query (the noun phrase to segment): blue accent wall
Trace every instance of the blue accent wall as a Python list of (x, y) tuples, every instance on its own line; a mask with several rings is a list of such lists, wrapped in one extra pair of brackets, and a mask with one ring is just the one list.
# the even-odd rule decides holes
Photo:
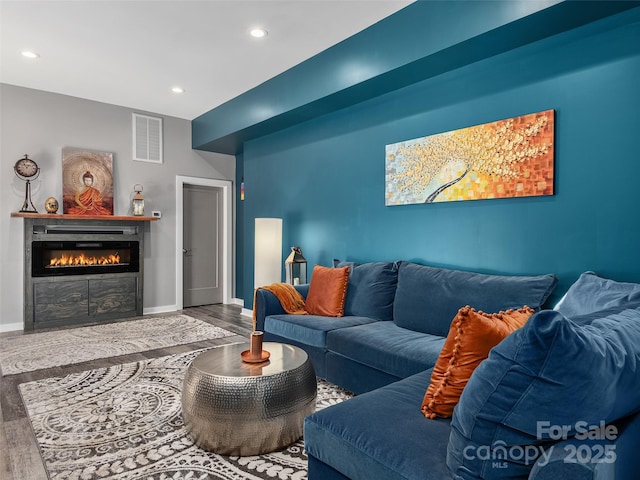
[(192, 125), (192, 143), (194, 148), (230, 154), (240, 153), (246, 142), (319, 116), (401, 88), (419, 81), (514, 49), (640, 5), (639, 1), (529, 0), (465, 0), (447, 1), (419, 0), (368, 28), (193, 120)]
[[(243, 258), (237, 273), (237, 296), (243, 296), (246, 308), (253, 307), (253, 222), (256, 217), (283, 217), (283, 256), (292, 245), (300, 245), (311, 269), (314, 264), (330, 265), (332, 258), (357, 261), (410, 260), (426, 264), (499, 274), (558, 274), (560, 281), (554, 299), (563, 293), (582, 271), (591, 270), (616, 280), (640, 282), (640, 86), (640, 9), (636, 9), (506, 52), (247, 142), (239, 159), (245, 182), (246, 200), (238, 205), (238, 255)], [(384, 200), (385, 145), (400, 141), (548, 109), (556, 110), (555, 192), (553, 196), (386, 207)]]

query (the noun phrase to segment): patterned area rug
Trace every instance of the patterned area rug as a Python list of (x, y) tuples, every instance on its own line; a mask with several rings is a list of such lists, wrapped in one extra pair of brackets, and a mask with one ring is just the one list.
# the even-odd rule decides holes
[[(50, 479), (128, 479), (162, 480), (169, 479), (222, 479), (227, 480), (250, 479), (302, 480), (307, 478), (307, 459), (301, 440), (282, 451), (251, 457), (222, 456), (202, 450), (193, 444), (184, 427), (181, 412), (181, 389), (187, 366), (205, 349), (146, 361), (121, 365), (27, 383), (19, 386)], [(317, 410), (350, 398), (350, 393), (319, 379)]]
[(235, 334), (184, 314), (165, 316), (155, 316), (139, 320), (111, 323), (85, 327), (0, 338), (0, 367), (3, 375), (8, 375), (65, 365), (135, 353), (205, 340), (221, 338)]

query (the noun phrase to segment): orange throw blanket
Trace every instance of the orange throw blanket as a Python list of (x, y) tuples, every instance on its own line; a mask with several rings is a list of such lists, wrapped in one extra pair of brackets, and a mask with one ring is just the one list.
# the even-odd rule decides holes
[(304, 309), (305, 305), (305, 301), (301, 294), (295, 289), (293, 285), (286, 283), (275, 283), (265, 286), (259, 287), (254, 291), (253, 328), (255, 332), (256, 326), (256, 296), (257, 290), (262, 289), (269, 291), (277, 297), (286, 313), (291, 314), (295, 314), (306, 315), (307, 313)]

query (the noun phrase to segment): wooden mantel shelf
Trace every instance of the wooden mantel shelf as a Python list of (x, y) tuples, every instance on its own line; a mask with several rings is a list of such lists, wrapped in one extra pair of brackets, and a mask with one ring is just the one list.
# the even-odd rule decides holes
[(94, 215), (81, 215), (59, 214), (50, 214), (46, 213), (42, 214), (38, 213), (18, 212), (12, 212), (11, 217), (31, 218), (42, 219), (54, 219), (77, 220), (94, 220), (117, 221), (155, 221), (159, 218), (151, 216), (134, 216)]

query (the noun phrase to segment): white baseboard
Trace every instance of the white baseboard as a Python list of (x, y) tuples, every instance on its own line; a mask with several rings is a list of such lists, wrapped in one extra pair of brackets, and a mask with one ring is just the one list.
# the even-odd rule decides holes
[(24, 327), (23, 323), (19, 322), (15, 322), (17, 323), (4, 324), (0, 324), (0, 332), (6, 332), (21, 331), (25, 328)]
[[(143, 309), (143, 315), (147, 315), (171, 312), (177, 311), (177, 306), (175, 305), (169, 305), (150, 307)], [(24, 326), (20, 321), (15, 323), (5, 324), (0, 324), (0, 333), (18, 331), (22, 331)], [(252, 310), (242, 308), (241, 315), (251, 318), (252, 316)], [(243, 299), (233, 298), (231, 304), (242, 306), (244, 305)]]
[[(145, 308), (143, 311), (143, 315), (163, 313), (177, 311), (177, 305), (166, 305), (162, 306), (158, 306)], [(230, 302), (231, 305), (237, 305), (243, 307), (244, 305), (244, 300), (239, 298), (232, 298)], [(242, 315), (252, 316), (252, 311), (243, 308)], [(246, 311), (250, 312), (247, 315)]]
[(178, 310), (176, 305), (174, 304), (175, 305), (156, 306), (143, 309), (143, 315), (155, 314), (162, 313), (177, 311)]
[(233, 298), (232, 301), (233, 304), (243, 307), (241, 311), (241, 315), (247, 317), (252, 318), (253, 316), (253, 311), (244, 307), (244, 300), (239, 298)]

